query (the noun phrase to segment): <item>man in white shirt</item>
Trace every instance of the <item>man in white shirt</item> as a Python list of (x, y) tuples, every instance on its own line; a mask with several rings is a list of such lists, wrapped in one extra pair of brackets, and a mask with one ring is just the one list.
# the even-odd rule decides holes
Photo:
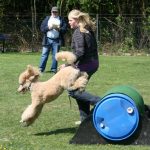
[(61, 45), (63, 45), (64, 41), (63, 35), (66, 33), (67, 29), (67, 24), (64, 19), (60, 16), (59, 15), (58, 8), (56, 7), (52, 7), (51, 12), (51, 16), (46, 16), (46, 17), (42, 22), (41, 26), (41, 30), (44, 34), (42, 45), (43, 47), (42, 52), (41, 59), (40, 63), (39, 68), (41, 72), (45, 72), (44, 71), (46, 67), (47, 62), (49, 55), (51, 49), (52, 52), (52, 62), (50, 70), (50, 72), (56, 73), (57, 71), (57, 62), (55, 58), (55, 54), (59, 51)]

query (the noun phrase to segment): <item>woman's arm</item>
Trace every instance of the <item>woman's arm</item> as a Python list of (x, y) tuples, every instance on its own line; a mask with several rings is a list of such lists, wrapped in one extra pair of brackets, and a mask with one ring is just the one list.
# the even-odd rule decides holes
[(84, 37), (84, 33), (80, 32), (80, 30), (78, 29), (76, 29), (73, 35), (73, 39), (72, 44), (73, 52), (76, 56), (77, 57), (77, 61), (76, 62), (81, 60), (83, 58), (85, 51), (86, 48), (85, 45), (86, 47)]

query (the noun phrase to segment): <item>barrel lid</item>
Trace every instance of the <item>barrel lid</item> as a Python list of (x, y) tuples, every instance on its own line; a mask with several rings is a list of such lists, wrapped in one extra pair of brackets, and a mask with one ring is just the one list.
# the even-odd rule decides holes
[(139, 115), (138, 110), (134, 102), (131, 98), (126, 95), (122, 94), (111, 94), (104, 97), (103, 97), (101, 101), (97, 103), (94, 109), (93, 116), (93, 122), (96, 129), (103, 137), (110, 140), (117, 141), (121, 140), (126, 139), (132, 135), (136, 130), (138, 126), (139, 120)]

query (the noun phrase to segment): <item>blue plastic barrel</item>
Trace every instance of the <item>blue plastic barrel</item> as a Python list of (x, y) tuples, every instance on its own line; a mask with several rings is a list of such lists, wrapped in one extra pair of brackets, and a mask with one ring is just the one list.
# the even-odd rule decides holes
[[(126, 91), (130, 90), (132, 94), (131, 95), (133, 96), (127, 95), (128, 92), (123, 93), (123, 91), (121, 90), (121, 94), (118, 89), (118, 91), (113, 92), (110, 90), (111, 92), (107, 92), (105, 96), (103, 97), (101, 101), (97, 103), (94, 109), (93, 114), (93, 120), (94, 126), (100, 135), (101, 135), (105, 138), (114, 141), (120, 141), (129, 138), (136, 130), (138, 126), (139, 122), (139, 112), (136, 102), (137, 104), (137, 100), (132, 99), (132, 97), (136, 98), (137, 94), (140, 94), (136, 92), (132, 89), (132, 88), (124, 86), (120, 89), (127, 89), (126, 90)], [(135, 97), (132, 95), (136, 94), (136, 96)], [(142, 98), (140, 101), (143, 103)], [(118, 88), (119, 90), (120, 88), (120, 87)]]

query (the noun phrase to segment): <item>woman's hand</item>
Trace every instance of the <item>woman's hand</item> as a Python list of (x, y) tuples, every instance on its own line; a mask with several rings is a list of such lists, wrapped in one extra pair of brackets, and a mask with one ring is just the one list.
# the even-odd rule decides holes
[(60, 70), (66, 67), (66, 66), (67, 65), (63, 64), (59, 66), (58, 69), (59, 70)]

